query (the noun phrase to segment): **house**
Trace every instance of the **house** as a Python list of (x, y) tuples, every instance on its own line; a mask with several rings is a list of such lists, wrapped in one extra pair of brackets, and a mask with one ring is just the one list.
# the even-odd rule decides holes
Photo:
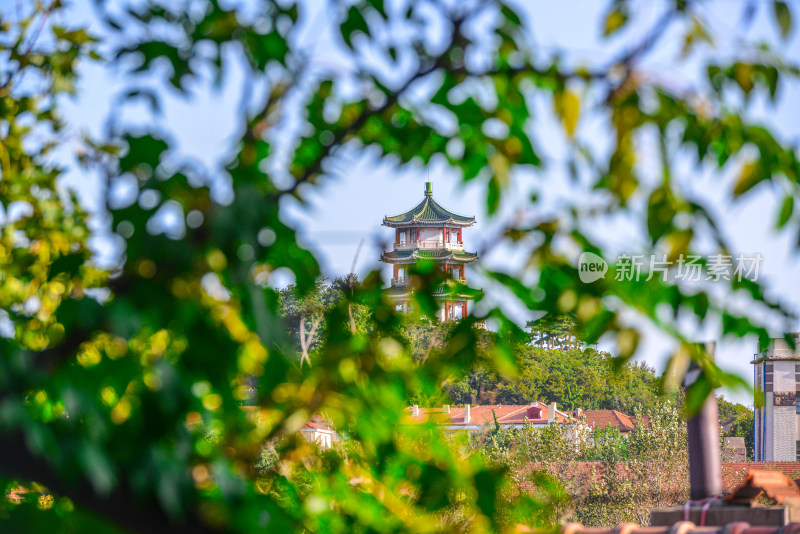
[[(302, 437), (311, 443), (315, 443), (323, 450), (327, 450), (331, 448), (334, 442), (341, 440), (342, 438), (325, 418), (315, 413), (298, 431)], [(277, 422), (276, 418), (270, 416), (270, 412), (257, 406), (248, 405), (239, 407), (248, 414), (248, 419), (253, 423), (257, 425), (262, 425), (271, 420), (273, 424)]]
[(574, 418), (569, 413), (558, 410), (555, 402), (549, 405), (539, 402), (535, 402), (527, 405), (482, 405), (472, 406), (467, 404), (461, 407), (446, 405), (435, 408), (427, 408), (414, 405), (406, 408), (402, 422), (407, 424), (420, 423), (433, 421), (442, 426), (447, 431), (465, 431), (470, 432), (479, 431), (493, 424), (496, 418), (498, 424), (503, 428), (511, 428), (520, 429), (527, 425), (535, 425), (546, 426), (555, 422), (560, 423), (575, 422)]
[(310, 443), (315, 443), (323, 450), (327, 450), (331, 448), (333, 444), (337, 439), (336, 432), (325, 424), (318, 421), (307, 421), (299, 431), (302, 436)]
[(616, 428), (621, 434), (626, 434), (632, 431), (637, 423), (635, 418), (615, 410), (576, 410), (576, 418), (582, 414), (584, 416), (586, 425), (593, 429), (603, 429), (609, 426)]

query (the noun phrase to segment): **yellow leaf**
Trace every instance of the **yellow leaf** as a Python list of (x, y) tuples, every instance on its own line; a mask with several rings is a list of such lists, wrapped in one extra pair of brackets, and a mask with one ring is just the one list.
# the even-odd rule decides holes
[(573, 92), (565, 90), (554, 94), (554, 103), (555, 111), (560, 117), (563, 125), (569, 137), (573, 139), (579, 118), (580, 108), (580, 98)]
[(734, 64), (734, 76), (738, 84), (746, 94), (752, 90), (754, 85), (753, 78), (755, 71), (754, 65), (739, 63)]
[(763, 175), (760, 171), (760, 166), (757, 161), (752, 161), (745, 164), (742, 168), (740, 175), (733, 192), (734, 196), (740, 196), (749, 190), (765, 177)]
[(612, 10), (607, 16), (604, 22), (604, 36), (609, 36), (610, 35), (622, 27), (625, 23), (627, 19), (626, 15), (623, 11), (619, 10)]

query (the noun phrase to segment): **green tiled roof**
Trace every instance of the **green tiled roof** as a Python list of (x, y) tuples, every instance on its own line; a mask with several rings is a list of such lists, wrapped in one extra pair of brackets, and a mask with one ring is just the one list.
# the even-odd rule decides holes
[(476, 260), (478, 256), (474, 253), (455, 251), (451, 251), (443, 249), (431, 250), (424, 250), (417, 249), (413, 250), (396, 250), (383, 253), (381, 257), (381, 261), (389, 263), (410, 263), (420, 259), (440, 261), (451, 261), (463, 263), (470, 263)]
[(427, 224), (448, 223), (459, 226), (470, 226), (475, 223), (475, 217), (468, 217), (456, 214), (448, 210), (436, 202), (433, 198), (430, 182), (426, 182), (425, 196), (421, 202), (409, 211), (398, 215), (384, 217), (383, 225), (392, 227), (403, 226), (408, 226), (416, 224)]
[[(435, 287), (431, 295), (437, 299), (464, 299), (471, 300), (483, 294), (482, 290), (462, 286), (460, 290), (456, 290), (453, 283), (447, 284), (448, 283)], [(411, 288), (403, 286), (397, 287), (397, 286), (384, 289), (385, 294), (391, 298), (395, 298), (410, 297), (414, 292)]]

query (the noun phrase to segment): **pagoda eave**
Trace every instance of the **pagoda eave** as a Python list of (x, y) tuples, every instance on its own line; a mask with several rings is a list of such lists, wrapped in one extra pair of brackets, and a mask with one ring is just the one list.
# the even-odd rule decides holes
[(443, 221), (437, 221), (413, 220), (400, 222), (390, 221), (386, 217), (381, 225), (384, 226), (394, 228), (434, 227), (455, 227), (466, 228), (476, 224), (474, 218), (470, 221), (464, 222), (451, 219)]
[(478, 259), (478, 255), (474, 253), (464, 257), (460, 257), (453, 254), (446, 256), (432, 256), (416, 254), (413, 250), (412, 253), (401, 257), (393, 256), (392, 253), (385, 253), (380, 256), (379, 260), (384, 263), (401, 265), (406, 264), (414, 264), (421, 260), (435, 261), (440, 264), (461, 265), (474, 262)]
[[(483, 294), (483, 291), (479, 289), (472, 289), (470, 293), (466, 293), (451, 291), (446, 290), (448, 289), (437, 289), (432, 296), (437, 300), (473, 300), (478, 296)], [(395, 287), (385, 289), (386, 296), (391, 299), (405, 299), (413, 297), (414, 290), (410, 288), (406, 290), (393, 286)]]

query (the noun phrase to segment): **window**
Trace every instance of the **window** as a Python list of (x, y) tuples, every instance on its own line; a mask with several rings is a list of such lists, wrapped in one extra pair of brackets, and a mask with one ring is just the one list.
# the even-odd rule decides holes
[(457, 243), (458, 241), (458, 232), (456, 231), (452, 231), (450, 241), (454, 243)]
[(800, 441), (796, 441), (796, 461), (800, 461)]
[(406, 243), (406, 233), (407, 232), (403, 231), (401, 232), (400, 233), (400, 244), (405, 245)]

